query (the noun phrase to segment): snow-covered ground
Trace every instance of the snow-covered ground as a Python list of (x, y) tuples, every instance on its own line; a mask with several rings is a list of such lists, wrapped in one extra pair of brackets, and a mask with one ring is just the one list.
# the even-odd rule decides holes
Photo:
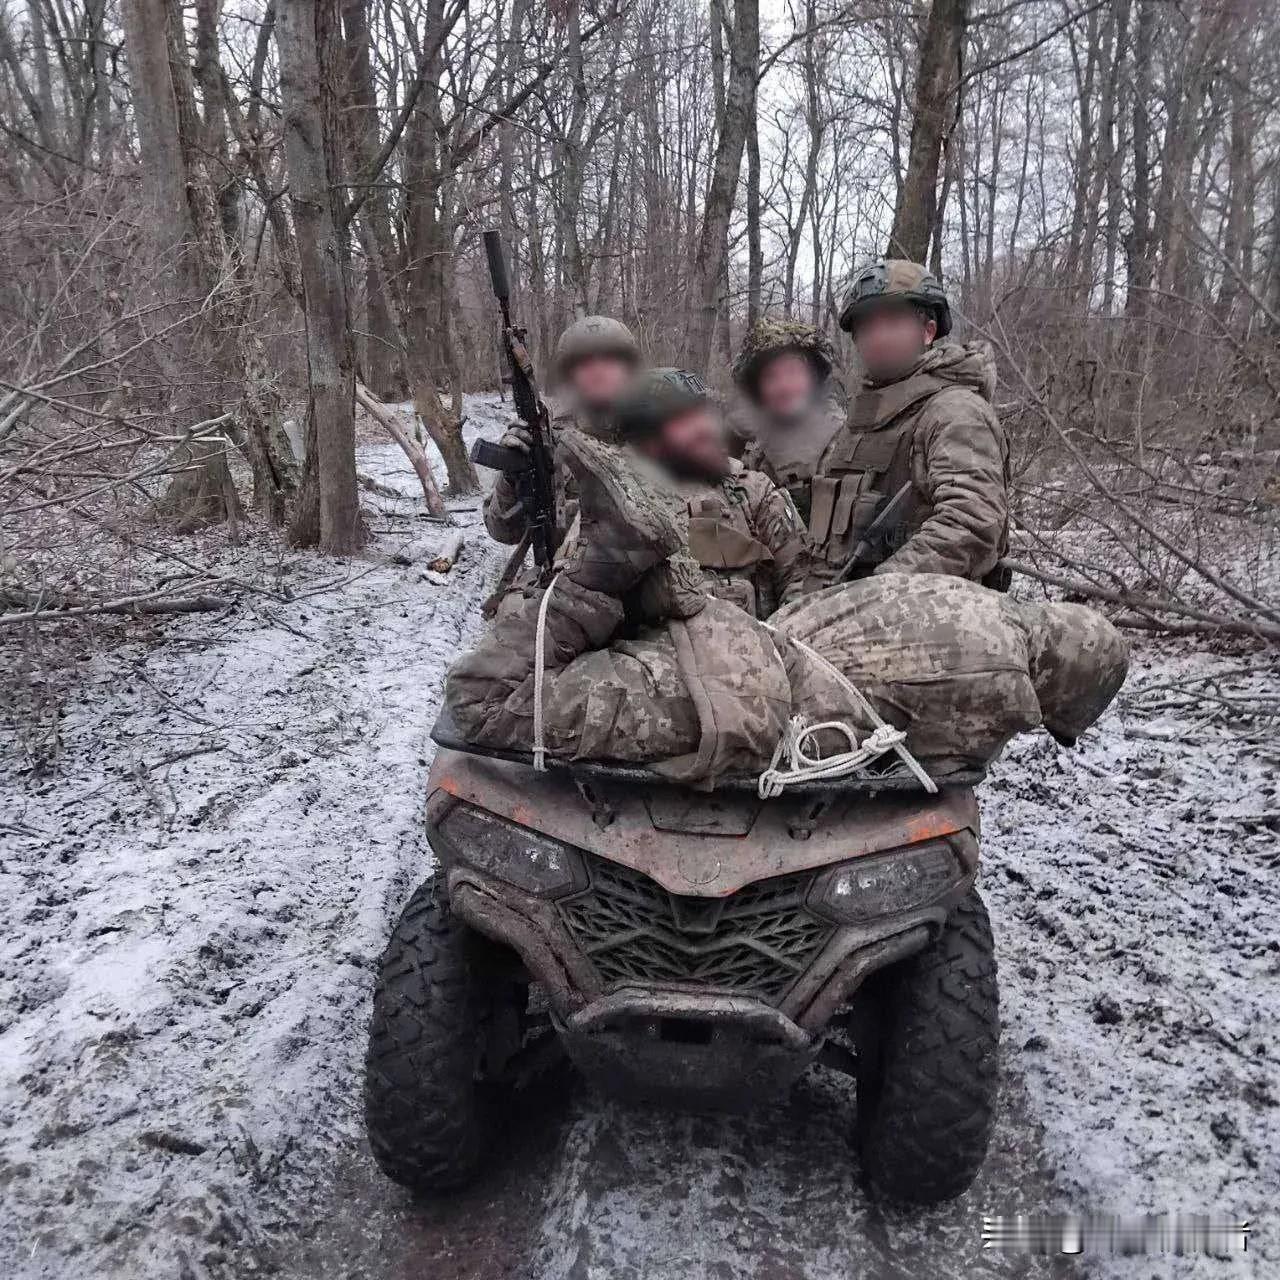
[[(374, 1171), (359, 1129), (360, 1065), (372, 968), (399, 907), (430, 866), (418, 816), (443, 671), (478, 628), (478, 607), (502, 562), (471, 504), (453, 504), (467, 547), (447, 577), (421, 568), (446, 534), (411, 499), (368, 498), (377, 538), (364, 557), (341, 564), (260, 542), (221, 552), (223, 570), (291, 594), (291, 604), (245, 596), (231, 613), (86, 634), (63, 668), (34, 685), (14, 653), (0, 772), (0, 1201), (0, 1275), (7, 1277), (531, 1277), (535, 1278), (926, 1277), (1067, 1272), (979, 1251), (982, 1213), (1054, 1209), (1233, 1212), (1256, 1223), (1247, 1260), (1075, 1264), (1070, 1275), (1273, 1275), (1280, 1260), (1274, 1213), (1280, 1166), (1278, 746), (1263, 720), (1243, 735), (1202, 721), (1222, 701), (1185, 704), (1188, 688), (1246, 708), (1279, 688), (1268, 654), (1226, 655), (1171, 642), (1141, 642), (1126, 696), (1074, 753), (1037, 736), (1015, 743), (983, 789), (985, 893), (998, 933), (1005, 1029), (1003, 1106), (990, 1161), (974, 1189), (955, 1204), (927, 1213), (883, 1212), (865, 1199), (847, 1141), (853, 1102), (838, 1078), (816, 1071), (789, 1101), (744, 1118), (674, 1117), (601, 1103), (562, 1075), (546, 1084), (511, 1131), (508, 1165), (454, 1201), (418, 1207)], [(392, 445), (364, 447), (360, 465), (410, 496), (415, 478)], [(475, 428), (494, 434), (501, 411), (479, 398), (468, 407)], [(1219, 685), (1142, 692), (1218, 672)]]

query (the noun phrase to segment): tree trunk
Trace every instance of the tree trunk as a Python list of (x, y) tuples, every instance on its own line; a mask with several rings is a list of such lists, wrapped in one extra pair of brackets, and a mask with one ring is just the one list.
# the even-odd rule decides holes
[(1152, 130), (1150, 107), (1152, 95), (1152, 65), (1156, 32), (1156, 0), (1138, 0), (1138, 14), (1133, 52), (1132, 135), (1133, 170), (1132, 193), (1132, 226), (1126, 241), (1127, 270), (1129, 289), (1126, 301), (1126, 314), (1133, 316), (1145, 315), (1149, 306), (1149, 291), (1153, 278), (1151, 255), (1151, 198), (1152, 164), (1151, 152)]
[[(186, 60), (185, 37), (167, 0), (127, 0), (122, 9), (132, 78), (133, 102), (143, 167), (143, 184), (152, 243), (158, 257), (156, 287), (168, 325), (180, 319), (181, 309), (212, 293), (217, 279), (209, 270), (210, 259), (221, 259), (220, 230), (212, 212), (213, 202), (205, 171), (193, 168), (189, 153), (203, 150), (194, 136), (183, 137), (184, 126), (191, 135), (198, 126), (189, 108), (190, 89), (176, 77), (190, 74)], [(225, 436), (194, 442), (179, 453), (179, 468), (156, 507), (160, 514), (174, 517), (181, 532), (242, 515), (227, 465)], [(199, 403), (191, 385), (203, 382), (201, 348), (220, 347), (207, 326), (193, 319), (171, 330), (158, 350), (170, 406), (178, 416), (201, 420), (219, 416), (220, 410)], [(198, 227), (192, 209), (202, 214)]]
[(363, 542), (355, 464), (354, 406), (355, 364), (341, 247), (333, 206), (333, 193), (341, 190), (336, 163), (335, 87), (341, 83), (335, 58), (338, 28), (337, 0), (281, 0), (276, 33), (281, 72), (281, 94), (290, 195), (303, 289), (308, 367), (308, 451), (302, 493), (291, 533), (300, 546), (315, 543), (327, 554), (351, 555)]
[[(407, 353), (411, 395), (418, 418), (439, 450), (446, 467), (450, 496), (461, 496), (479, 491), (479, 482), (462, 437), (460, 419), (447, 413), (438, 389), (438, 374), (448, 379), (454, 363), (446, 308), (450, 307), (443, 257), (453, 249), (443, 208), (446, 198), (438, 86), (442, 73), (437, 55), (407, 132), (404, 159), (403, 217), (405, 232), (406, 266), (403, 275), (402, 327)], [(442, 0), (429, 0), (425, 36), (429, 43), (445, 22)]]
[(752, 98), (746, 143), (747, 159), (747, 208), (746, 212), (748, 253), (747, 320), (748, 331), (761, 317), (763, 274), (763, 255), (761, 225), (761, 208), (762, 204), (758, 117), (757, 112), (757, 88), (753, 86)]
[[(370, 193), (359, 215), (366, 232), (360, 238), (365, 247), (364, 287), (367, 311), (367, 332), (359, 345), (362, 352), (361, 365), (367, 385), (382, 400), (401, 400), (405, 391), (401, 349), (383, 259), (390, 256), (391, 230), (387, 199), (380, 185)], [(367, 0), (341, 0), (350, 110), (348, 132), (354, 173), (367, 172), (378, 152), (379, 134), (376, 93), (370, 53)], [(369, 252), (370, 240), (377, 251)]]
[(707, 369), (718, 310), (718, 294), (728, 229), (754, 100), (759, 66), (759, 0), (735, 0), (728, 38), (729, 70), (725, 80), (723, 119), (715, 147), (711, 181), (706, 197), (694, 261), (693, 312), (686, 341), (685, 362), (693, 370)]
[(933, 0), (922, 41), (907, 166), (899, 198), (889, 243), (889, 254), (919, 262), (926, 260), (937, 210), (937, 182), (943, 142), (956, 113), (956, 95), (959, 91), (959, 64), (967, 17), (967, 0)]

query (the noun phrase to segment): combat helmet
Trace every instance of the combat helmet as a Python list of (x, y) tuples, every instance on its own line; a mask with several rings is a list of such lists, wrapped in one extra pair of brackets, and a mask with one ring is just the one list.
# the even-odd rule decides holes
[(598, 315), (589, 315), (576, 320), (565, 329), (557, 341), (554, 356), (556, 376), (564, 378), (575, 363), (587, 357), (601, 355), (621, 357), (637, 365), (641, 359), (639, 346), (630, 329), (623, 323), (610, 317)]
[(881, 258), (862, 267), (853, 277), (839, 319), (840, 328), (852, 333), (856, 321), (885, 302), (908, 302), (932, 312), (937, 324), (937, 337), (943, 337), (952, 330), (952, 318), (946, 294), (937, 278), (921, 265), (906, 260)]
[(632, 441), (654, 435), (665, 422), (679, 414), (708, 402), (710, 394), (703, 380), (696, 374), (674, 367), (662, 367), (648, 370), (638, 376), (620, 398), (613, 411), (618, 437), (624, 441)]
[(809, 358), (821, 379), (826, 380), (835, 366), (835, 352), (828, 337), (816, 328), (798, 321), (766, 318), (757, 322), (748, 333), (733, 364), (732, 375), (735, 382), (748, 396), (755, 397), (760, 374), (771, 358), (786, 352), (797, 352)]

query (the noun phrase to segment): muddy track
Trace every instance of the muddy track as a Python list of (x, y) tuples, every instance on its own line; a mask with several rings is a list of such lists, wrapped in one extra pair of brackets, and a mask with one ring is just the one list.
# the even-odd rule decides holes
[[(290, 607), (248, 599), (217, 627), (198, 617), (88, 642), (31, 694), (58, 706), (55, 761), (29, 759), (21, 722), (0, 767), (7, 808), (0, 843), (0, 1155), (0, 1275), (6, 1280), (232, 1280), (275, 1274), (312, 1280), (517, 1276), (537, 1280), (933, 1277), (1045, 1273), (1046, 1267), (978, 1252), (981, 1213), (1015, 1209), (1226, 1210), (1259, 1221), (1250, 1254), (1230, 1275), (1276, 1275), (1280, 1246), (1269, 1221), (1280, 1176), (1280, 1065), (1272, 1031), (1280, 1018), (1279, 753), (1273, 743), (1204, 730), (1198, 710), (1144, 710), (1141, 690), (1204, 677), (1234, 700), (1275, 698), (1275, 673), (1262, 663), (1172, 642), (1142, 642), (1126, 694), (1075, 752), (1060, 752), (1044, 736), (1016, 740), (982, 788), (983, 881), (1000, 959), (1005, 1080), (991, 1158), (974, 1188), (953, 1205), (923, 1214), (879, 1210), (864, 1197), (850, 1144), (852, 1089), (817, 1070), (786, 1100), (746, 1117), (721, 1119), (629, 1110), (595, 1098), (560, 1073), (524, 1102), (494, 1168), (463, 1196), (419, 1206), (377, 1174), (360, 1132), (360, 1076), (372, 973), (396, 915), (431, 865), (420, 822), (431, 724), (445, 668), (478, 627), (478, 608), (504, 557), (484, 536), (473, 504), (456, 504), (468, 549), (448, 578), (421, 573), (413, 557), (442, 531), (420, 520), (402, 457), (377, 446), (362, 452), (362, 466), (405, 490), (383, 513), (379, 540), (364, 558), (341, 566), (264, 543), (226, 549), (225, 570), (290, 585)], [(1062, 1274), (1218, 1280), (1223, 1263), (1190, 1259), (1071, 1267)], [(501, 429), (501, 408), (481, 400), (468, 413), (491, 435)]]
[(624, 1106), (596, 1097), (563, 1066), (545, 1077), (525, 1102), (500, 1156), (470, 1190), (435, 1202), (418, 1204), (379, 1175), (363, 1143), (352, 1147), (315, 1222), (299, 1233), (309, 1242), (283, 1268), (289, 1280), (330, 1276), (364, 1280), (559, 1278), (586, 1280), (770, 1280), (858, 1276), (879, 1279), (1052, 1273), (980, 1250), (982, 1212), (1046, 1207), (1059, 1197), (1024, 1090), (1017, 1079), (1006, 1080), (990, 1158), (973, 1190), (953, 1204), (929, 1211), (883, 1208), (867, 1197), (850, 1143), (854, 1110), (851, 1085), (834, 1073), (814, 1069), (790, 1096), (746, 1116), (687, 1115)]

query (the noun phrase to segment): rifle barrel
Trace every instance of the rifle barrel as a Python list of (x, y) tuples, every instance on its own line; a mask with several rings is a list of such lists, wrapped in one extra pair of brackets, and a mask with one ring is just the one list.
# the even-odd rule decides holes
[(505, 254), (500, 231), (496, 229), (488, 229), (483, 232), (483, 239), (493, 290), (497, 299), (505, 306), (510, 296), (510, 291)]

